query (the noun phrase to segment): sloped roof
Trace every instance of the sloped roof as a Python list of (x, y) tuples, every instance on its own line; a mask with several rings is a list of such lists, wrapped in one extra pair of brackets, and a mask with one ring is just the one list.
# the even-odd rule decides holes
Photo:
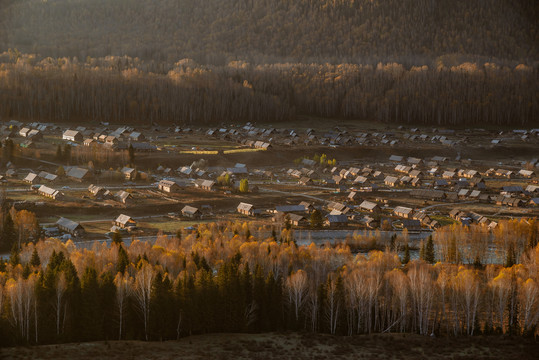
[(121, 172), (125, 174), (126, 173), (131, 173), (136, 170), (134, 168), (124, 167), (121, 170)]
[(348, 217), (345, 215), (327, 215), (327, 220), (331, 223), (347, 223), (348, 221)]
[(376, 203), (365, 200), (360, 204), (360, 208), (363, 209), (371, 210), (375, 209), (378, 205)]
[(172, 186), (176, 185), (177, 187), (177, 183), (173, 181), (169, 180), (161, 180), (159, 183), (159, 185), (172, 187)]
[(38, 191), (48, 195), (54, 195), (58, 193), (58, 190), (56, 190), (52, 188), (48, 187), (44, 185), (41, 185), (38, 190)]
[(63, 134), (63, 136), (73, 137), (79, 134), (80, 134), (80, 132), (75, 130), (66, 130)]
[(73, 167), (69, 169), (66, 175), (69, 177), (75, 178), (78, 179), (82, 179), (87, 175), (88, 171), (88, 169), (81, 168), (77, 167)]
[(397, 206), (394, 210), (394, 213), (410, 214), (413, 210), (413, 209), (406, 207), (401, 206)]
[(305, 206), (301, 205), (283, 205), (281, 206), (276, 206), (276, 211), (285, 213), (292, 212), (304, 212), (305, 210)]
[(253, 207), (254, 205), (246, 203), (240, 202), (240, 203), (237, 208), (237, 210), (250, 211)]
[(200, 211), (197, 208), (187, 205), (183, 207), (181, 211), (183, 213), (192, 214), (194, 214)]
[(78, 227), (82, 228), (82, 226), (78, 223), (76, 222), (63, 217), (61, 217), (56, 223), (56, 224), (65, 228), (71, 231), (75, 231)]
[(115, 198), (116, 197), (122, 200), (122, 201), (132, 196), (131, 195), (131, 194), (125, 191), (121, 190), (115, 194)]
[(124, 225), (131, 221), (135, 222), (134, 221), (130, 216), (124, 214), (121, 214), (116, 218), (115, 222), (122, 224), (124, 224)]
[(24, 181), (32, 181), (36, 179), (37, 175), (37, 174), (30, 172), (24, 179)]

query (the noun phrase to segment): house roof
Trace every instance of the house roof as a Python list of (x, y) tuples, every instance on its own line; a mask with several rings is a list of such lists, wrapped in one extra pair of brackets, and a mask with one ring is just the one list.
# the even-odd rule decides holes
[(252, 209), (254, 205), (246, 203), (240, 202), (240, 203), (237, 208), (237, 210), (249, 211), (252, 210)]
[(105, 188), (97, 185), (91, 184), (88, 188), (89, 191), (95, 194), (103, 190), (105, 190)]
[(37, 174), (31, 172), (25, 177), (24, 181), (32, 181), (36, 179), (37, 175)]
[(304, 219), (305, 219), (305, 217), (301, 215), (290, 213), (291, 214), (287, 214), (287, 215), (291, 221), (299, 222), (300, 221)]
[(65, 228), (71, 231), (75, 231), (78, 227), (82, 228), (82, 226), (78, 223), (76, 222), (63, 217), (61, 217), (56, 223), (56, 224)]
[(55, 189), (48, 187), (44, 185), (41, 185), (38, 190), (38, 191), (48, 195), (55, 195), (59, 193), (59, 191)]
[(406, 207), (401, 206), (397, 206), (394, 210), (394, 213), (408, 214), (412, 213), (413, 209)]
[(116, 218), (115, 222), (122, 224), (124, 224), (124, 225), (131, 221), (134, 222), (134, 220), (129, 216), (124, 214), (121, 214)]
[(523, 190), (521, 186), (503, 186), (503, 188), (502, 188), (504, 192), (522, 192)]
[(305, 206), (301, 205), (283, 205), (281, 206), (276, 206), (276, 211), (285, 213), (292, 212), (304, 212), (305, 210)]
[(358, 206), (362, 209), (372, 210), (376, 208), (378, 205), (376, 203), (365, 200)]
[(201, 187), (213, 187), (215, 185), (215, 181), (203, 179), (199, 179), (198, 185)]
[(66, 130), (63, 134), (63, 136), (73, 137), (80, 134), (80, 132), (76, 130)]
[(332, 223), (347, 223), (348, 221), (348, 217), (345, 215), (327, 215), (326, 217), (329, 222)]
[(69, 169), (66, 175), (69, 177), (75, 178), (78, 179), (82, 179), (87, 175), (88, 171), (88, 169), (81, 168), (77, 167), (73, 167)]
[(124, 200), (130, 197), (132, 197), (130, 193), (123, 190), (120, 190), (115, 194), (115, 198), (116, 197), (123, 201)]
[(195, 213), (199, 212), (198, 208), (193, 207), (188, 205), (187, 205), (183, 207), (181, 211), (183, 213), (191, 214), (195, 214)]
[(124, 167), (121, 169), (121, 172), (125, 174), (128, 173), (130, 174), (131, 173), (136, 170), (134, 168)]
[(175, 182), (170, 180), (161, 180), (159, 183), (159, 185), (171, 187), (175, 185), (177, 186), (179, 185)]
[(421, 197), (428, 198), (436, 198), (440, 199), (444, 197), (444, 192), (439, 190), (419, 189), (415, 190), (411, 190), (411, 196)]
[(58, 176), (54, 174), (49, 173), (45, 171), (41, 171), (38, 175), (38, 177), (42, 178), (49, 181), (55, 181)]

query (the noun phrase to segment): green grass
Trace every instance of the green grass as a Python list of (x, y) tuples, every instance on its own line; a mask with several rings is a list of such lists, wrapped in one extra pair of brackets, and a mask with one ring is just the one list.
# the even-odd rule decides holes
[(240, 153), (249, 152), (266, 151), (266, 149), (260, 148), (246, 148), (242, 149), (240, 149), (226, 150), (222, 152), (225, 154)]
[(451, 225), (457, 223), (459, 223), (449, 217), (440, 215), (431, 215), (430, 218), (439, 222), (441, 226)]
[(207, 155), (217, 155), (219, 151), (215, 150), (182, 150), (181, 149), (180, 154), (193, 154), (200, 155), (198, 154)]
[(9, 198), (16, 201), (34, 201), (38, 202), (42, 201), (46, 202), (51, 201), (50, 199), (44, 196), (41, 196), (34, 193), (26, 192), (12, 192), (8, 193), (8, 198)]
[(196, 225), (202, 223), (207, 223), (215, 221), (215, 219), (201, 220), (179, 220), (173, 219), (166, 217), (161, 218), (152, 218), (147, 221), (140, 221), (138, 224), (139, 227), (144, 228), (149, 228), (161, 230), (165, 232), (176, 232), (178, 229)]

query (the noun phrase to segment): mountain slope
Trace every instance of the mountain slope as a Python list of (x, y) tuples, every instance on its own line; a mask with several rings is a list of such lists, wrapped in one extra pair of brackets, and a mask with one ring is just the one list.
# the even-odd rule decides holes
[(538, 26), (539, 12), (537, 2), (531, 1), (490, 0), (480, 1), (457, 0), (198, 0), (12, 0), (0, 5), (0, 51), (16, 48), (25, 53), (34, 52), (46, 56), (77, 56), (81, 58), (111, 55), (126, 55), (161, 61), (190, 57), (200, 62), (223, 63), (239, 58), (254, 62), (298, 61), (303, 62), (361, 62), (392, 59), (414, 63), (424, 63), (444, 54), (455, 54), (512, 60), (523, 62), (537, 59), (539, 37)]

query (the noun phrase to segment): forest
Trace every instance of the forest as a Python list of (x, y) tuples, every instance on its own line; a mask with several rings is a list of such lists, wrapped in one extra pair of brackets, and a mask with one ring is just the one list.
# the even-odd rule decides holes
[(458, 62), (458, 57), (445, 56), (432, 66), (405, 66), (399, 63), (355, 64), (314, 64), (288, 63), (255, 65), (242, 61), (233, 61), (225, 65), (202, 65), (189, 58), (171, 63), (158, 63), (125, 56), (97, 58), (44, 58), (34, 55), (21, 54), (17, 49), (0, 54), (0, 118), (33, 121), (74, 123), (90, 121), (140, 125), (167, 124), (210, 126), (225, 123), (261, 122), (266, 123), (284, 123), (296, 120), (301, 116), (378, 121), (386, 123), (402, 123), (432, 126), (504, 126), (524, 127), (536, 125), (539, 118), (539, 67), (520, 64), (511, 67), (495, 63)]
[[(484, 228), (455, 225), (421, 243), (421, 259), (413, 260), (396, 252), (407, 245), (406, 234), (392, 239), (383, 251), (372, 251), (367, 254), (353, 253), (347, 244), (296, 246), (293, 230), (284, 229), (268, 238), (257, 238), (258, 228), (252, 223), (226, 222), (200, 225), (196, 231), (178, 231), (176, 236), (160, 236), (154, 244), (134, 240), (127, 247), (119, 235), (111, 245), (95, 243), (91, 249), (78, 248), (70, 241), (63, 243), (55, 239), (43, 239), (14, 248), (8, 261), (0, 261), (0, 341), (2, 345), (37, 344), (119, 339), (164, 340), (211, 332), (236, 332), (301, 331), (345, 335), (394, 332), (449, 336), (472, 336), (482, 334), (509, 334), (517, 336), (533, 336), (539, 322), (539, 253), (537, 221), (523, 220), (501, 221), (491, 241), (486, 239)], [(477, 255), (465, 256), (469, 239), (479, 242), (493, 241), (499, 248), (502, 264), (481, 260)]]
[(191, 58), (202, 64), (226, 65), (230, 61), (241, 59), (253, 64), (291, 62), (323, 64), (397, 62), (407, 66), (418, 65), (432, 66), (439, 56), (454, 54), (464, 55), (468, 59), (482, 57), (482, 62), (494, 62), (500, 60), (523, 62), (537, 61), (539, 8), (536, 1), (521, 0), (270, 0), (48, 0), (2, 0), (0, 4), (0, 52), (14, 47), (25, 53), (34, 53), (46, 57), (101, 57), (110, 55), (138, 57), (146, 61), (166, 62), (171, 63), (184, 58)]

